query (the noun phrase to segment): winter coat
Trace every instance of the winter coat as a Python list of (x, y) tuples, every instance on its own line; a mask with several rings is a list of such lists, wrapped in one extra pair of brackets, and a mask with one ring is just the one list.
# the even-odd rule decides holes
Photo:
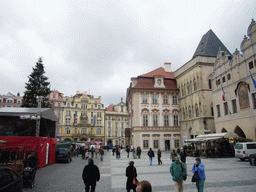
[(99, 170), (97, 166), (93, 164), (89, 164), (85, 166), (83, 171), (82, 178), (84, 182), (85, 185), (94, 185), (94, 186), (96, 185), (96, 181), (99, 181), (100, 179), (100, 174)]
[(178, 182), (183, 180), (183, 176), (187, 175), (186, 174), (186, 167), (184, 163), (183, 162), (179, 162), (179, 163), (174, 162), (171, 164), (170, 171), (170, 172), (172, 176), (172, 180), (173, 180), (177, 182)]
[(154, 151), (153, 150), (149, 150), (148, 153), (149, 158), (150, 157), (154, 157)]
[(136, 177), (137, 177), (137, 172), (135, 167), (130, 165), (126, 168), (126, 178), (127, 176), (126, 189), (128, 190), (136, 188), (136, 185), (133, 184), (133, 178)]
[(200, 179), (206, 179), (205, 171), (205, 167), (204, 166), (200, 161), (197, 168), (196, 164), (193, 165), (192, 171), (194, 174), (197, 170)]

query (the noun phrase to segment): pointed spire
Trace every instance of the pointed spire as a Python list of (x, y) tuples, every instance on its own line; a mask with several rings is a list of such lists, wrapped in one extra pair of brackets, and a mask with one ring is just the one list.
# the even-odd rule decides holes
[(205, 34), (204, 34), (193, 56), (194, 59), (197, 56), (212, 56), (216, 57), (219, 50), (221, 50), (227, 54), (231, 55), (227, 48), (224, 45), (215, 34), (211, 29)]

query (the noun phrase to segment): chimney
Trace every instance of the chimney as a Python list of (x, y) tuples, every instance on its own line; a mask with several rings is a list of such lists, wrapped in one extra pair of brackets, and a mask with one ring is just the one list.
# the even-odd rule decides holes
[(171, 69), (171, 62), (165, 62), (164, 65), (165, 71), (168, 72), (172, 72)]
[(123, 97), (121, 97), (121, 102), (123, 102)]

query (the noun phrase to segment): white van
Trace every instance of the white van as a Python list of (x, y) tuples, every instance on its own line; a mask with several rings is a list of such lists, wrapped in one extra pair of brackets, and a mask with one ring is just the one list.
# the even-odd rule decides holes
[(244, 143), (239, 143), (235, 144), (234, 149), (235, 147), (235, 157), (240, 158), (241, 161), (244, 161), (245, 159), (249, 159), (249, 157), (251, 154), (255, 154), (256, 152), (256, 142), (248, 142)]

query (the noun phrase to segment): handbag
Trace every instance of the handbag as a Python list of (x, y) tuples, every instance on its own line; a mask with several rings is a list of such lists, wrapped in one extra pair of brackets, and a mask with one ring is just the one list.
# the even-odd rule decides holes
[(194, 182), (198, 181), (199, 180), (199, 176), (197, 172), (196, 171), (192, 177), (191, 181)]
[(139, 182), (137, 178), (135, 176), (133, 179), (133, 183), (134, 185), (138, 185)]

